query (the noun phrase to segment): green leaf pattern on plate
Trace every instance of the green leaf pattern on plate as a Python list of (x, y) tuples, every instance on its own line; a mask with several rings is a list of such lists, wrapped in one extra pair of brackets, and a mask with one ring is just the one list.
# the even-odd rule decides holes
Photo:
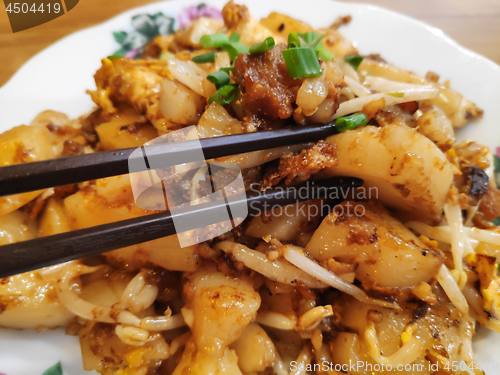
[[(121, 31), (113, 32), (113, 36), (116, 42), (122, 47), (110, 55), (114, 56), (118, 56), (131, 58), (135, 59), (140, 58), (141, 53), (146, 45), (152, 41), (155, 37), (159, 35), (163, 36), (173, 34), (177, 25), (176, 18), (167, 16), (161, 12), (152, 15), (148, 14), (140, 14), (132, 17), (131, 24), (133, 30), (129, 32)], [(185, 27), (194, 20), (202, 16), (222, 18), (219, 11), (202, 3), (195, 7), (186, 7), (181, 10), (183, 18), (178, 22), (181, 27)], [(193, 15), (193, 8), (197, 10)], [(188, 14), (187, 21), (185, 15)]]

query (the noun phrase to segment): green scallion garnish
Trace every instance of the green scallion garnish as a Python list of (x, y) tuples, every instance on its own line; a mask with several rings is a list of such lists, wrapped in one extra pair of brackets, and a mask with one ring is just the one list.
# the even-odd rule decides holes
[(318, 77), (322, 75), (321, 67), (318, 62), (316, 54), (314, 50), (310, 48), (290, 48), (292, 49), (283, 50), (282, 54), (289, 73), (292, 78), (296, 79)]
[(118, 55), (111, 55), (106, 57), (108, 58), (106, 59), (112, 60), (117, 59), (121, 59), (125, 57)]
[(288, 37), (288, 48), (299, 48), (301, 47), (314, 49), (318, 58), (320, 58), (325, 61), (330, 61), (334, 56), (332, 53), (325, 49), (322, 44), (322, 40), (326, 35), (320, 35), (314, 32), (308, 32), (306, 33), (290, 33)]
[(220, 33), (219, 34), (203, 35), (200, 39), (200, 44), (205, 48), (217, 48), (221, 47), (225, 44), (229, 43), (229, 39), (226, 34)]
[(218, 71), (208, 75), (207, 78), (210, 82), (214, 84), (217, 90), (226, 85), (229, 85), (230, 81), (230, 77), (229, 77), (228, 73), (227, 73), (223, 71)]
[(208, 100), (208, 104), (210, 104), (214, 102), (216, 102), (222, 105), (230, 103), (235, 97), (238, 91), (238, 85), (236, 84), (229, 84), (222, 87), (217, 91), (213, 94), (212, 94)]
[(192, 61), (196, 63), (214, 63), (217, 55), (216, 53), (206, 53), (208, 54), (204, 54), (196, 56), (192, 58)]
[(300, 48), (301, 46), (301, 41), (297, 34), (293, 33), (290, 33), (288, 37), (288, 48)]
[(500, 217), (498, 217), (494, 219), (493, 218), (492, 223), (495, 225), (500, 225)]
[(300, 38), (305, 42), (307, 46), (310, 46), (310, 42), (311, 44), (315, 39), (319, 37), (319, 36), (320, 35), (315, 32), (308, 32), (300, 33), (300, 32), (296, 35)]
[(275, 47), (275, 42), (274, 38), (270, 37), (268, 37), (262, 42), (254, 44), (250, 47), (249, 52), (250, 55), (258, 54), (263, 53)]
[(315, 32), (307, 32), (305, 33), (297, 33), (297, 36), (303, 40), (309, 48), (313, 48), (313, 49), (320, 45), (320, 44), (322, 40), (326, 35), (325, 34), (321, 35), (320, 35)]
[(226, 72), (228, 75), (230, 72), (234, 73), (234, 67), (224, 67), (220, 68), (220, 71)]
[(361, 56), (351, 56), (349, 57), (345, 57), (344, 60), (345, 61), (351, 65), (356, 71), (363, 60), (364, 58)]
[(366, 116), (362, 113), (356, 113), (351, 115), (338, 118), (335, 122), (335, 127), (338, 132), (343, 132), (349, 130), (355, 129), (357, 127), (362, 126), (367, 124), (368, 120)]
[(322, 47), (318, 48), (318, 46), (315, 50), (316, 54), (317, 54), (318, 58), (320, 58), (326, 62), (331, 60), (334, 56), (334, 54), (327, 50)]
[(234, 43), (239, 42), (240, 38), (239, 34), (237, 33), (233, 33), (229, 38), (229, 42), (233, 42)]
[(402, 92), (395, 92), (393, 93), (387, 93), (386, 95), (392, 96), (395, 97), (400, 98), (404, 97), (405, 94)]
[(500, 262), (497, 266), (497, 269), (500, 274)]
[(234, 61), (240, 53), (247, 53), (249, 52), (249, 48), (245, 44), (238, 42), (231, 42), (224, 44), (221, 46), (224, 51), (228, 52), (231, 61)]

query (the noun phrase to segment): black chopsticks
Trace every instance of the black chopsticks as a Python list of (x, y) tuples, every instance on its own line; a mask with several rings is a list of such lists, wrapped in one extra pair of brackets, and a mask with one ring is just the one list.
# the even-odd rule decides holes
[[(136, 148), (129, 148), (113, 151), (105, 151), (81, 155), (35, 162), (0, 167), (0, 197), (15, 194), (86, 181), (129, 173), (129, 157)], [(180, 160), (184, 163), (192, 162), (197, 153), (192, 151), (202, 148), (205, 159), (210, 159), (288, 145), (303, 143), (321, 139), (336, 133), (335, 127), (333, 123), (318, 125), (299, 125), (279, 129), (232, 135), (169, 144), (148, 146), (148, 155), (149, 163), (153, 165), (159, 160), (163, 167), (169, 167), (165, 163), (166, 158), (171, 159), (174, 166)], [(142, 160), (136, 160), (138, 166), (142, 165)], [(134, 170), (137, 172), (146, 168)]]
[[(227, 212), (228, 208), (224, 201), (213, 203), (207, 203), (189, 207), (172, 213), (168, 211), (93, 227), (6, 245), (0, 247), (0, 278), (84, 257), (97, 255), (109, 251), (175, 234), (174, 219), (178, 219), (191, 225), (191, 229), (197, 229), (200, 216), (215, 218), (213, 224), (218, 222), (217, 218), (224, 217), (223, 213)], [(336, 177), (324, 180), (310, 181), (287, 188), (273, 188), (260, 192), (253, 192), (231, 201), (231, 210), (238, 206), (248, 206), (248, 215), (256, 215), (266, 207), (280, 206), (307, 199), (324, 197), (341, 196), (338, 189), (347, 189), (359, 187), (363, 184), (361, 179)], [(299, 189), (307, 189), (306, 195)]]

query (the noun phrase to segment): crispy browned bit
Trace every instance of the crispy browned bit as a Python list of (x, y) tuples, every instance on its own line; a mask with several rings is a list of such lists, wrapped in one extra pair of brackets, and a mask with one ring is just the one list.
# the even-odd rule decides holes
[(69, 185), (65, 185), (54, 187), (54, 197), (58, 199), (62, 199), (77, 192), (78, 188), (76, 184), (71, 184)]
[(366, 291), (367, 295), (373, 298), (377, 299), (381, 299), (390, 302), (402, 303), (407, 301), (411, 296), (411, 288), (400, 288), (382, 287), (378, 285), (371, 283), (365, 282), (361, 282), (362, 286)]
[(376, 114), (375, 119), (380, 126), (386, 126), (394, 124), (400, 124), (408, 126), (414, 128), (416, 121), (414, 117), (409, 113), (396, 105), (391, 105), (380, 111)]
[(479, 206), (479, 210), (483, 215), (486, 220), (490, 221), (500, 216), (500, 190), (494, 188), (490, 188), (484, 195)]
[(490, 164), (489, 159), (489, 151), (488, 147), (479, 144), (473, 141), (464, 141), (454, 147), (455, 152), (458, 159), (459, 165), (461, 170), (469, 166), (474, 166), (484, 170), (488, 168)]
[(411, 101), (413, 102), (402, 103), (398, 104), (399, 107), (406, 112), (410, 113), (408, 114), (413, 114), (418, 110), (419, 106), (419, 105), (418, 101)]
[(230, 29), (235, 27), (241, 22), (249, 19), (250, 16), (247, 6), (235, 4), (232, 0), (226, 4), (222, 10), (222, 15), (225, 25)]
[(60, 136), (63, 136), (67, 134), (67, 129), (63, 126), (58, 126), (51, 123), (47, 125), (46, 126), (46, 127), (50, 132), (55, 133)]
[(484, 215), (481, 211), (477, 211), (473, 218), (472, 219), (472, 224), (476, 227), (480, 229), (490, 229), (495, 227), (496, 225), (491, 221), (486, 219)]
[(467, 196), (471, 199), (471, 204), (476, 205), (479, 200), (484, 196), (489, 188), (489, 178), (487, 174), (482, 169), (472, 166), (473, 167), (468, 167), (463, 170), (463, 173), (466, 178), (465, 192)]
[(252, 117), (256, 116), (270, 120), (286, 119), (292, 116), (294, 108), (293, 104), (296, 100), (297, 93), (302, 83), (300, 79), (294, 80), (290, 76), (281, 52), (287, 48), (283, 43), (266, 52), (252, 56), (244, 53), (239, 55), (235, 62), (234, 71), (235, 81), (241, 85), (242, 107), (244, 111), (243, 117)]
[(94, 129), (99, 125), (106, 121), (102, 116), (102, 109), (98, 108), (93, 112), (86, 118), (85, 118), (83, 122), (82, 127), (83, 134), (87, 141), (92, 144), (97, 142), (98, 138), (97, 134)]
[(335, 29), (335, 30), (344, 25), (346, 25), (350, 23), (352, 19), (353, 18), (349, 15), (345, 15), (347, 16), (340, 16), (331, 24), (329, 28), (331, 29)]
[(439, 75), (431, 71), (428, 71), (425, 76), (426, 79), (433, 82), (438, 82), (440, 77)]
[(16, 152), (14, 159), (14, 163), (18, 164), (23, 163), (31, 162), (34, 161), (29, 151), (29, 150), (24, 149), (22, 146), (18, 146), (20, 147), (17, 147)]
[(84, 147), (81, 143), (71, 140), (66, 140), (63, 145), (63, 150), (61, 156), (64, 157), (83, 154), (84, 152)]
[(423, 301), (419, 301), (417, 307), (414, 308), (411, 313), (410, 323), (413, 323), (419, 319), (426, 316), (428, 312), (428, 307), (427, 303)]
[(33, 204), (31, 210), (29, 217), (30, 220), (35, 220), (38, 216), (45, 206), (47, 199), (43, 199), (40, 195), (38, 198), (31, 202), (29, 202)]
[(463, 141), (447, 153), (449, 159), (458, 169), (459, 173), (455, 173), (454, 183), (457, 188), (457, 192), (466, 196), (468, 201), (462, 199), (461, 202), (469, 206), (476, 206), (489, 188), (489, 179), (485, 171), (490, 166), (489, 157), (489, 149), (472, 141)]
[(378, 241), (377, 231), (376, 227), (372, 227), (367, 225), (365, 231), (349, 231), (348, 235), (346, 238), (346, 245), (356, 244), (361, 245), (366, 245), (374, 243)]
[(176, 272), (170, 271), (160, 267), (155, 267), (154, 270), (153, 275), (155, 278), (155, 283), (157, 284), (159, 292), (156, 300), (163, 302), (171, 301), (179, 296), (179, 286), (181, 282), (181, 272)]
[(281, 159), (279, 165), (278, 170), (273, 173), (265, 173), (263, 184), (265, 186), (272, 186), (277, 184), (284, 179), (287, 185), (294, 183), (302, 182), (308, 179), (312, 174), (316, 173), (325, 168), (334, 166), (338, 163), (336, 150), (334, 146), (323, 141), (319, 141), (315, 145), (308, 149), (302, 150), (299, 155), (286, 157)]
[(106, 323), (97, 323), (93, 324), (89, 322), (90, 329), (83, 328), (80, 334), (84, 334), (88, 335), (88, 340), (91, 352), (102, 358), (101, 362), (105, 364), (118, 365), (123, 363), (123, 348), (119, 348), (119, 345), (110, 346), (111, 340), (115, 333), (115, 325)]
[(244, 264), (235, 260), (232, 254), (228, 254), (224, 253), (217, 261), (217, 271), (222, 273), (226, 276), (235, 278), (241, 275), (242, 271), (244, 267)]
[(154, 39), (153, 41), (149, 43), (145, 46), (141, 55), (141, 58), (145, 59), (148, 58), (157, 58), (161, 55), (162, 50), (159, 44), (155, 43)]

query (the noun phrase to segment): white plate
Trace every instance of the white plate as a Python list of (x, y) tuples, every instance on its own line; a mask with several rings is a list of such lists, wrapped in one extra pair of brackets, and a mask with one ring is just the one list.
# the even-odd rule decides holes
[[(373, 6), (324, 0), (309, 1), (306, 5), (298, 0), (238, 0), (239, 3), (245, 3), (256, 18), (267, 16), (272, 11), (278, 11), (299, 19), (317, 27), (330, 25), (339, 15), (352, 15), (354, 20), (340, 31), (356, 42), (361, 54), (380, 53), (388, 62), (424, 75), (429, 70), (437, 73), (444, 79), (451, 79), (451, 86), (485, 110), (485, 115), (480, 121), (465, 128), (459, 133), (459, 137), (474, 139), (494, 149), (500, 142), (500, 67), (491, 61), (460, 46), (437, 29), (405, 16)], [(102, 58), (111, 54), (119, 47), (112, 37), (112, 31), (129, 30), (131, 17), (137, 14), (162, 12), (173, 17), (182, 8), (201, 1), (170, 1), (155, 3), (128, 11), (102, 24), (73, 34), (61, 40), (38, 54), (26, 63), (0, 90), (0, 101), (1, 115), (0, 132), (23, 123), (29, 123), (41, 110), (52, 109), (66, 113), (73, 118), (90, 111), (93, 105), (85, 90), (95, 88), (93, 76)], [(66, 375), (90, 374), (81, 370), (81, 361), (77, 337), (65, 336), (63, 330), (41, 332), (0, 330), (0, 372), (9, 375), (33, 375), (40, 374), (57, 361), (61, 361)], [(483, 366), (487, 375), (499, 373), (498, 367), (500, 348), (500, 336), (480, 330), (474, 341), (475, 356)], [(226, 0), (210, 0), (209, 4), (221, 9)]]

